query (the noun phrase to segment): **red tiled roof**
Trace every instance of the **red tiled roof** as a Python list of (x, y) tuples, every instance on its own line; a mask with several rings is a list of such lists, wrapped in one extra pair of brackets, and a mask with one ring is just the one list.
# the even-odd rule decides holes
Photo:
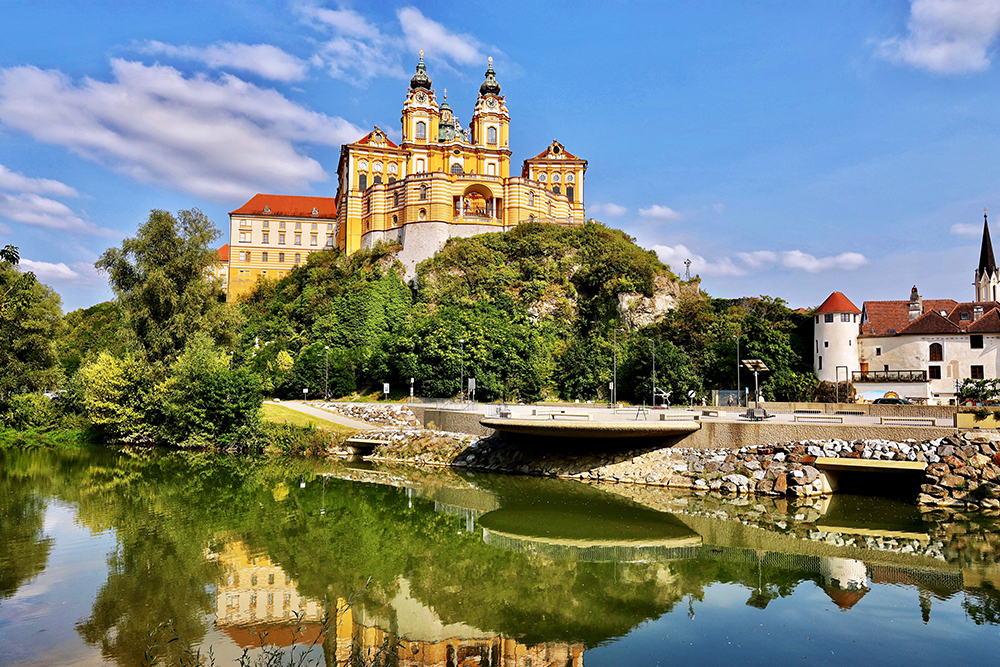
[(380, 129), (377, 128), (364, 137), (355, 143), (359, 145), (370, 145), (372, 135), (376, 132), (380, 133), (386, 145), (391, 148), (399, 148), (399, 146), (386, 136)]
[[(982, 315), (999, 306), (996, 302), (963, 302), (956, 305), (948, 315), (948, 319), (959, 327), (966, 328), (973, 322), (975, 308), (978, 307), (982, 309)], [(963, 314), (967, 315), (966, 319), (962, 319)]]
[(825, 313), (842, 312), (858, 313), (859, 315), (861, 312), (842, 292), (835, 291), (816, 309), (815, 314)]
[(968, 326), (967, 331), (970, 333), (1000, 333), (1000, 312), (994, 308)]
[(263, 637), (268, 645), (287, 648), (293, 646), (310, 646), (322, 642), (326, 632), (324, 624), (317, 622), (310, 622), (299, 624), (283, 624), (271, 622), (250, 626), (234, 625), (222, 628), (223, 632), (227, 635), (241, 648), (251, 648), (259, 647)]
[(230, 247), (228, 243), (219, 248), (216, 252), (221, 262), (229, 262)]
[[(860, 337), (883, 336), (889, 336), (901, 331), (910, 324), (909, 315), (909, 300), (900, 300), (896, 301), (865, 301), (863, 307), (864, 316)], [(931, 311), (950, 313), (958, 303), (950, 299), (927, 299), (922, 301), (924, 313)]]
[(897, 331), (898, 335), (913, 334), (950, 334), (961, 333), (960, 327), (950, 321), (935, 310), (931, 310), (925, 312), (907, 325), (902, 329)]
[(853, 590), (847, 590), (830, 587), (824, 587), (823, 590), (837, 606), (843, 610), (849, 610), (859, 602), (864, 596), (868, 592), (867, 589), (861, 588)]
[[(257, 194), (245, 204), (236, 210), (230, 212), (230, 215), (264, 215), (290, 217), (336, 218), (336, 206), (334, 198), (285, 195)], [(318, 213), (313, 214), (314, 208)], [(269, 209), (266, 213), (265, 208)]]

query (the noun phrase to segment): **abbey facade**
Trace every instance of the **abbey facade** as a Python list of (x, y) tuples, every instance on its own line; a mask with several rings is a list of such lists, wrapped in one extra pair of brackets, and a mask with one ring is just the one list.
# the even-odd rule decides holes
[(305, 261), (308, 254), (334, 246), (348, 254), (383, 241), (400, 243), (403, 249), (398, 253), (409, 281), (416, 276), (416, 264), (440, 251), (448, 238), (504, 231), (524, 222), (535, 221), (577, 226), (585, 220), (584, 185), (587, 163), (554, 141), (537, 156), (524, 160), (520, 175), (511, 176), (510, 115), (490, 59), (468, 127), (463, 127), (448, 103), (446, 90), (440, 101), (427, 73), (422, 51), (402, 109), (402, 141), (397, 145), (378, 127), (356, 142), (342, 146), (337, 172), (339, 181), (335, 198), (259, 194), (230, 214), (230, 251), (227, 270), (230, 300), (250, 291), (259, 279), (279, 278)]
[(336, 198), (337, 220), (336, 247), (350, 253), (382, 241), (400, 241), (404, 250), (398, 255), (411, 279), (418, 262), (434, 255), (448, 238), (507, 230), (529, 220), (572, 225), (584, 223), (584, 181), (587, 164), (555, 141), (539, 155), (524, 161), (520, 175), (511, 176), (511, 152), (509, 148), (510, 116), (490, 59), (467, 129), (460, 123), (447, 101), (447, 91), (439, 100), (421, 56), (402, 108), (402, 141), (397, 145), (378, 127), (358, 141), (342, 147), (338, 170), (339, 186)]

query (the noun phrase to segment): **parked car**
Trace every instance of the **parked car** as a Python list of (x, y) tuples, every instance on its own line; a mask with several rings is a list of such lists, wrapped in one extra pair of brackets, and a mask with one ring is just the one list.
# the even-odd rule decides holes
[(912, 405), (912, 402), (902, 398), (881, 398), (873, 400), (873, 404), (905, 405)]

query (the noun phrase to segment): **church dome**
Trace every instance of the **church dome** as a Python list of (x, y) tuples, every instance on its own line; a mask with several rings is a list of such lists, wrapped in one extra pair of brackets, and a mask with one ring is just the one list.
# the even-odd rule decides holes
[(410, 87), (412, 89), (422, 88), (430, 91), (432, 83), (431, 80), (426, 73), (426, 67), (423, 61), (423, 50), (420, 53), (420, 59), (416, 67), (416, 74), (411, 78)]
[(490, 57), (488, 68), (485, 74), (486, 79), (480, 88), (480, 95), (484, 95), (488, 94), (499, 95), (501, 88), (495, 77), (495, 72), (492, 65), (492, 57)]

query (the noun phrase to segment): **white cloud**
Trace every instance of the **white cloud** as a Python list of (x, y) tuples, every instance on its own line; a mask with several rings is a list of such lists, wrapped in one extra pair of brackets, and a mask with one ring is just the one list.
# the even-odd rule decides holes
[(646, 219), (665, 222), (673, 222), (682, 219), (682, 214), (668, 207), (655, 204), (647, 208), (639, 209), (639, 216)]
[(600, 215), (601, 214), (608, 217), (619, 217), (625, 214), (629, 210), (625, 207), (610, 202), (603, 204), (596, 204), (588, 205), (588, 209), (591, 213)]
[(718, 203), (712, 206), (713, 211), (717, 213), (721, 213), (725, 211), (726, 210), (726, 206), (724, 204)]
[(777, 262), (778, 258), (777, 253), (770, 251), (755, 251), (751, 252), (738, 252), (736, 254), (740, 261), (748, 268), (752, 270), (759, 270), (771, 267)]
[(19, 173), (13, 172), (4, 166), (0, 164), (0, 190), (16, 192), (26, 192), (59, 196), (78, 197), (78, 193), (75, 189), (56, 180), (41, 178), (32, 178), (26, 177)]
[(847, 252), (834, 256), (820, 258), (795, 250), (781, 253), (781, 265), (786, 268), (803, 270), (809, 273), (816, 273), (821, 271), (832, 270), (852, 271), (868, 263), (867, 259), (862, 254), (854, 252)]
[(80, 217), (68, 207), (60, 202), (31, 193), (11, 194), (0, 193), (0, 217), (19, 223), (46, 228), (109, 237), (118, 235), (112, 230), (102, 228)]
[(868, 264), (868, 260), (860, 253), (848, 252), (833, 256), (818, 258), (798, 250), (779, 252), (765, 250), (735, 253), (735, 257), (723, 256), (711, 261), (693, 252), (684, 245), (668, 246), (656, 244), (653, 249), (662, 261), (670, 265), (676, 273), (687, 258), (691, 260), (691, 272), (702, 276), (735, 277), (776, 268), (804, 271), (810, 273), (835, 270), (844, 271), (851, 271)]
[(305, 78), (308, 71), (308, 63), (274, 46), (265, 44), (252, 45), (228, 42), (202, 48), (190, 46), (175, 46), (156, 41), (148, 41), (139, 47), (139, 52), (147, 54), (161, 54), (176, 58), (200, 62), (212, 68), (221, 69), (231, 68), (251, 72), (265, 78), (280, 81), (297, 81)]
[(52, 263), (21, 258), (18, 267), (21, 271), (34, 273), (37, 279), (44, 283), (54, 283), (74, 285), (92, 285), (104, 280), (92, 265), (84, 262), (73, 263), (72, 267), (64, 263)]
[(331, 33), (330, 39), (321, 44), (312, 64), (324, 67), (332, 77), (346, 80), (356, 85), (365, 85), (371, 78), (384, 77), (407, 79), (412, 75), (411, 65), (403, 66), (402, 61), (415, 64), (418, 52), (423, 50), (432, 68), (439, 67), (449, 69), (477, 64), (485, 67), (487, 50), (492, 56), (503, 56), (502, 52), (493, 47), (485, 45), (470, 35), (454, 32), (442, 24), (427, 17), (416, 7), (404, 7), (395, 12), (399, 24), (380, 28), (358, 12), (350, 9), (330, 9), (304, 3), (294, 7), (304, 20), (315, 29)]
[(402, 27), (406, 42), (412, 51), (424, 50), (427, 54), (448, 59), (461, 65), (485, 64), (486, 57), (482, 52), (483, 45), (470, 35), (460, 34), (449, 31), (445, 26), (424, 16), (420, 10), (414, 7), (406, 7), (398, 10), (397, 15)]
[(684, 272), (684, 260), (691, 259), (691, 272), (700, 276), (743, 276), (747, 274), (746, 270), (738, 266), (728, 256), (714, 262), (707, 261), (703, 256), (693, 253), (685, 245), (668, 246), (654, 245), (652, 249), (664, 263), (670, 265), (673, 271), (679, 274)]
[(259, 191), (297, 191), (329, 177), (318, 162), (299, 151), (300, 144), (336, 146), (358, 139), (365, 132), (343, 119), (314, 112), (295, 104), (276, 91), (257, 87), (227, 73), (216, 80), (200, 75), (187, 78), (174, 68), (114, 59), (111, 63), (114, 81), (104, 82), (88, 78), (77, 84), (60, 72), (27, 66), (0, 70), (0, 120), (10, 128), (26, 132), (38, 141), (64, 146), (85, 158), (103, 163), (142, 182), (163, 184), (211, 201), (226, 202), (239, 201)]
[(951, 234), (967, 238), (979, 238), (983, 232), (983, 227), (977, 224), (965, 223), (955, 223), (950, 228), (950, 232)]
[(982, 71), (991, 66), (987, 51), (1000, 32), (1000, 3), (995, 0), (911, 0), (911, 14), (908, 24), (908, 34), (904, 37), (896, 37), (879, 42), (877, 54), (895, 63), (904, 63), (936, 73), (947, 74)]

